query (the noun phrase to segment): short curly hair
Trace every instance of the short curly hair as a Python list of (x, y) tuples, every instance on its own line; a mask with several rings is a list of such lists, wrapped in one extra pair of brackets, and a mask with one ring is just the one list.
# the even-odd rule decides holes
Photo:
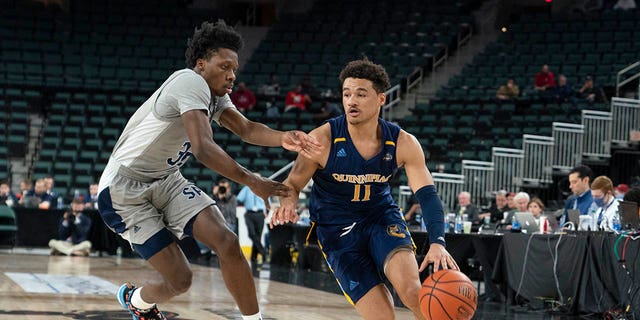
[(384, 67), (369, 60), (369, 59), (365, 57), (361, 59), (349, 62), (341, 72), (339, 76), (341, 83), (344, 83), (344, 79), (351, 78), (366, 79), (372, 81), (374, 90), (378, 93), (384, 92), (391, 87), (389, 77)]
[(215, 23), (207, 22), (203, 22), (200, 28), (196, 28), (192, 38), (188, 39), (185, 55), (185, 60), (187, 67), (194, 68), (197, 60), (201, 58), (206, 59), (210, 58), (212, 54), (221, 48), (226, 48), (238, 52), (244, 45), (242, 37), (236, 30), (228, 26), (223, 20), (219, 20)]

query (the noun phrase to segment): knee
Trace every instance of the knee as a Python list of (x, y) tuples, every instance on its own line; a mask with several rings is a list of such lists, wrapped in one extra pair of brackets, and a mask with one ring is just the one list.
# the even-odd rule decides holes
[(228, 230), (227, 230), (221, 235), (216, 248), (216, 252), (220, 255), (227, 255), (239, 251), (240, 247), (239, 248), (238, 238), (236, 234)]
[(177, 276), (168, 283), (169, 285), (170, 292), (175, 296), (179, 295), (186, 292), (191, 287), (193, 274), (191, 270), (187, 269), (188, 270), (181, 271), (178, 276)]
[(421, 287), (419, 286), (408, 286), (401, 290), (397, 291), (398, 295), (405, 306), (410, 309), (414, 310), (419, 308), (419, 295)]

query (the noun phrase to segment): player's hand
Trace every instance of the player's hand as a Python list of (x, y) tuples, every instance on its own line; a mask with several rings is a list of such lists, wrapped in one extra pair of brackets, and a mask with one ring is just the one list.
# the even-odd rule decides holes
[(291, 223), (295, 223), (298, 221), (299, 217), (296, 211), (295, 205), (289, 204), (283, 204), (282, 201), (280, 207), (275, 208), (269, 222), (269, 227), (272, 229), (274, 226), (281, 225), (291, 222)]
[(433, 263), (433, 271), (434, 273), (441, 269), (447, 269), (460, 270), (457, 264), (450, 254), (447, 251), (443, 245), (435, 243), (431, 244), (428, 252), (420, 266), (419, 271), (421, 272), (427, 268), (428, 264)]
[(301, 131), (296, 130), (285, 132), (282, 138), (281, 144), (283, 148), (292, 151), (297, 152), (301, 154), (307, 158), (311, 159), (320, 154), (323, 147), (315, 138)]
[(256, 177), (256, 181), (251, 185), (249, 186), (253, 193), (263, 199), (268, 211), (270, 207), (269, 204), (268, 197), (271, 196), (287, 197), (291, 188), (281, 183), (267, 178), (261, 177)]

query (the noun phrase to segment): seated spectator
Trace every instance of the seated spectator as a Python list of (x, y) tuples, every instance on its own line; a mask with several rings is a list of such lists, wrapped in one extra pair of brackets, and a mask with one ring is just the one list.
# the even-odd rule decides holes
[(416, 199), (414, 194), (412, 193), (411, 197), (407, 200), (407, 206), (409, 208), (404, 215), (404, 219), (407, 223), (407, 225), (410, 229), (413, 226), (420, 226), (422, 223), (421, 219), (422, 213), (421, 206), (418, 200)]
[(344, 110), (342, 109), (341, 105), (338, 104), (333, 102), (325, 101), (321, 109), (321, 112), (319, 113), (314, 114), (314, 118), (321, 120), (325, 120), (331, 118), (344, 114)]
[(516, 194), (515, 192), (509, 192), (507, 196), (507, 201), (508, 211), (514, 211), (516, 208), (515, 201), (514, 203), (514, 198)]
[[(509, 212), (504, 222), (506, 224), (510, 224), (512, 221), (514, 214), (520, 212), (528, 212), (528, 206), (530, 199), (529, 193), (524, 192), (519, 192), (513, 196), (513, 203), (515, 208)], [(510, 230), (510, 225), (508, 227)]]
[(613, 224), (613, 220), (618, 214), (618, 209), (619, 201), (615, 197), (613, 191), (613, 184), (609, 177), (603, 176), (599, 176), (594, 179), (591, 185), (591, 192), (594, 206), (596, 207), (597, 223), (599, 229), (606, 231), (614, 231)]
[(5, 205), (11, 207), (18, 204), (18, 200), (14, 193), (11, 191), (9, 183), (5, 180), (1, 180), (0, 183), (0, 205)]
[(305, 111), (307, 103), (311, 103), (311, 99), (309, 95), (302, 93), (302, 86), (299, 84), (291, 91), (287, 95), (285, 101), (285, 107), (284, 112), (296, 112)]
[(458, 196), (458, 204), (454, 210), (457, 215), (467, 215), (467, 220), (472, 222), (474, 224), (480, 224), (479, 210), (475, 205), (471, 203), (471, 196), (469, 192), (463, 191)]
[(573, 96), (573, 90), (569, 84), (567, 83), (567, 79), (564, 75), (560, 74), (558, 77), (558, 83), (556, 87), (554, 89), (554, 95), (556, 102), (561, 103), (565, 102), (569, 102), (570, 100)]
[(31, 180), (27, 179), (26, 179), (20, 182), (20, 193), (16, 195), (18, 197), (18, 201), (19, 200), (24, 196), (28, 193), (27, 192), (33, 188), (33, 184)]
[(489, 209), (488, 212), (480, 214), (480, 219), (489, 216), (491, 223), (496, 223), (501, 221), (505, 219), (507, 214), (509, 210), (507, 203), (507, 198), (508, 192), (504, 190), (499, 190), (501, 191), (496, 192), (495, 201)]
[(544, 91), (550, 88), (554, 88), (556, 84), (555, 85), (555, 81), (554, 74), (549, 70), (548, 65), (544, 64), (539, 72), (535, 74), (534, 83), (534, 89), (537, 91)]
[(596, 87), (594, 84), (593, 77), (587, 76), (583, 85), (579, 91), (579, 96), (586, 101), (590, 103), (600, 102), (604, 101), (603, 94), (601, 89)]
[(237, 89), (230, 94), (230, 98), (233, 103), (240, 112), (245, 113), (248, 111), (253, 109), (256, 103), (256, 100), (255, 96), (251, 90), (247, 88), (245, 82), (241, 82), (237, 84)]
[(58, 238), (50, 240), (49, 245), (52, 255), (62, 254), (67, 255), (88, 256), (91, 248), (91, 243), (88, 239), (90, 229), (92, 223), (91, 219), (83, 214), (84, 206), (81, 199), (74, 199), (72, 203), (69, 211), (65, 212), (58, 229)]
[(627, 201), (634, 202), (639, 205), (638, 206), (638, 214), (640, 217), (640, 188), (638, 187), (634, 187), (630, 189), (629, 190), (629, 191), (625, 193), (623, 200), (623, 201)]
[(528, 205), (527, 210), (532, 213), (532, 215), (536, 218), (540, 218), (545, 208), (545, 207), (541, 199), (534, 197), (529, 201)]
[[(46, 184), (44, 179), (38, 179), (35, 184), (34, 189), (30, 190), (20, 199), (19, 204), (28, 207), (34, 206), (42, 210), (52, 209), (51, 205), (53, 201), (51, 195), (46, 192)], [(33, 201), (33, 203), (30, 202)]]
[(620, 184), (615, 188), (614, 189), (615, 197), (620, 200), (622, 200), (627, 192), (629, 191), (629, 188), (627, 184)]
[(91, 183), (89, 187), (89, 193), (87, 194), (83, 197), (84, 208), (87, 209), (93, 209), (97, 210), (98, 208), (98, 184), (96, 183)]
[(51, 176), (46, 176), (44, 179), (46, 187), (46, 193), (50, 195), (51, 199), (50, 208), (57, 208), (58, 197), (58, 193), (53, 190), (55, 182), (54, 183), (54, 178)]
[(516, 86), (515, 81), (513, 78), (509, 78), (506, 84), (507, 85), (504, 85), (500, 86), (496, 93), (496, 98), (500, 100), (513, 100), (518, 98), (519, 94), (519, 89), (517, 85)]
[(280, 95), (280, 86), (278, 78), (276, 75), (272, 74), (268, 82), (260, 87), (259, 93), (260, 93), (267, 96), (276, 96)]

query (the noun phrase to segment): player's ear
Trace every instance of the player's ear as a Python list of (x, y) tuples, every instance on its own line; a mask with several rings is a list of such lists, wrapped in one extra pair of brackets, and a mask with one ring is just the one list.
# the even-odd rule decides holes
[(378, 96), (381, 108), (383, 105), (384, 107), (384, 105), (386, 101), (386, 95), (383, 91), (382, 93), (379, 93)]

